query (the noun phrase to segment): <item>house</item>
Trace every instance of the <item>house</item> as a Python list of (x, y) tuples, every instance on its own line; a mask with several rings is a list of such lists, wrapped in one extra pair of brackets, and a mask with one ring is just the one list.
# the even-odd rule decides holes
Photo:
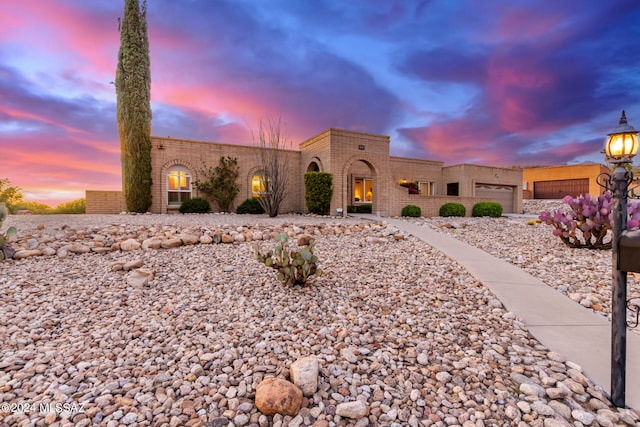
[[(372, 205), (372, 212), (380, 216), (398, 216), (404, 206), (411, 204), (421, 207), (423, 216), (437, 216), (443, 203), (454, 202), (462, 203), (470, 214), (473, 205), (479, 201), (497, 201), (503, 204), (503, 212), (522, 212), (522, 169), (490, 167), (464, 164), (445, 167), (443, 162), (390, 156), (390, 136), (337, 129), (327, 130), (301, 143), (298, 150), (283, 150), (282, 154), (288, 166), (289, 186), (280, 212), (306, 212), (304, 197), (304, 173), (311, 171), (330, 172), (333, 176), (334, 191), (330, 209), (332, 215), (347, 213), (348, 206)], [(258, 197), (264, 186), (260, 181), (258, 154), (259, 147), (186, 140), (166, 137), (152, 137), (152, 202), (150, 213), (175, 213), (183, 200), (199, 196), (193, 182), (199, 179), (204, 165), (215, 166), (222, 155), (238, 158), (240, 192), (235, 201), (234, 208), (248, 198)], [(121, 192), (87, 191), (87, 213), (116, 213), (125, 209)]]
[(610, 173), (611, 171), (608, 167), (600, 164), (580, 164), (573, 165), (542, 167), (528, 167), (523, 169), (523, 199), (561, 199), (567, 195), (576, 196), (587, 194), (598, 196), (606, 190), (597, 183), (598, 176), (604, 173)]

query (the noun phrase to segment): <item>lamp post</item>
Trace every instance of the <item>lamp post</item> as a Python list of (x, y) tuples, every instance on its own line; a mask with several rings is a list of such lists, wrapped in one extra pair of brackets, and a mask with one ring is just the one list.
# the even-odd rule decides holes
[(620, 235), (627, 227), (627, 217), (628, 187), (633, 177), (631, 172), (627, 169), (638, 150), (638, 131), (627, 123), (625, 112), (623, 111), (618, 125), (613, 131), (609, 133), (605, 148), (607, 159), (612, 163), (614, 168), (609, 182), (613, 192), (614, 202), (613, 206), (612, 245), (612, 264), (613, 268), (612, 279), (612, 337), (611, 360), (611, 395), (612, 403), (619, 407), (625, 406), (626, 350), (627, 271), (619, 271), (620, 243)]

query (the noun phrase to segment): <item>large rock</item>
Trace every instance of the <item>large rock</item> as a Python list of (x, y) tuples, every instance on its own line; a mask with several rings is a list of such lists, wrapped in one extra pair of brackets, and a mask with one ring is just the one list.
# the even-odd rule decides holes
[(302, 391), (304, 396), (312, 396), (317, 391), (318, 385), (318, 376), (319, 372), (318, 359), (312, 355), (299, 359), (290, 366), (290, 376), (294, 384)]
[(77, 254), (81, 254), (90, 252), (91, 248), (83, 244), (78, 243), (74, 243), (68, 248), (68, 252), (69, 252)]
[(311, 240), (315, 240), (314, 239), (311, 235), (307, 234), (300, 234), (297, 239), (297, 242), (298, 246), (306, 246), (310, 244)]
[(141, 243), (134, 239), (128, 239), (120, 243), (120, 249), (123, 251), (130, 251), (139, 249), (141, 247)]
[(260, 383), (256, 389), (255, 399), (256, 407), (265, 415), (273, 415), (278, 414), (294, 416), (298, 413), (302, 404), (303, 395), (301, 390), (292, 383), (288, 381), (278, 378), (267, 378)]
[(233, 243), (234, 239), (233, 236), (232, 236), (228, 234), (223, 234), (221, 237), (222, 244), (223, 243), (227, 243), (225, 244), (232, 243)]
[(20, 250), (16, 252), (13, 256), (13, 259), (17, 260), (27, 258), (29, 257), (40, 256), (42, 255), (42, 251), (35, 249), (31, 250)]
[(135, 288), (140, 288), (145, 286), (149, 281), (153, 280), (154, 276), (153, 272), (151, 270), (140, 268), (132, 271), (126, 277), (127, 284)]
[(364, 402), (360, 401), (354, 401), (350, 402), (346, 402), (340, 403), (336, 406), (336, 415), (338, 415), (346, 418), (357, 419), (362, 418), (367, 416), (369, 412), (369, 408)]
[(199, 243), (199, 241), (200, 237), (195, 235), (186, 233), (183, 233), (176, 236), (177, 237), (181, 239), (181, 240), (184, 245), (195, 245), (195, 244)]
[(158, 237), (151, 237), (153, 238), (145, 239), (142, 243), (142, 248), (146, 250), (147, 249), (160, 249), (162, 244), (162, 239)]
[(174, 248), (182, 246), (182, 241), (180, 238), (174, 237), (176, 238), (172, 238), (162, 241), (161, 246), (162, 248), (167, 249)]

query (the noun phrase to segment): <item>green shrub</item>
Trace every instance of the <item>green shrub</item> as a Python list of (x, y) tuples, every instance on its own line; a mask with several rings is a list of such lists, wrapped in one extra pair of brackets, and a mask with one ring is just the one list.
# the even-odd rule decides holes
[(403, 208), (401, 212), (401, 216), (406, 217), (420, 217), (421, 215), (421, 208), (417, 206), (413, 205), (408, 205)]
[(248, 198), (237, 207), (236, 212), (238, 214), (262, 214), (265, 212), (262, 206), (257, 198)]
[(233, 158), (229, 156), (225, 157), (224, 156), (219, 158), (219, 164), (215, 168), (210, 166), (203, 166), (199, 173), (204, 177), (203, 181), (196, 180), (194, 184), (199, 191), (216, 203), (222, 212), (230, 212), (231, 207), (235, 198), (240, 190), (240, 186), (236, 181), (239, 175), (239, 168), (237, 158)]
[(348, 205), (347, 208), (347, 213), (372, 213), (372, 204), (363, 204), (359, 205)]
[(442, 217), (464, 217), (466, 214), (466, 210), (465, 206), (459, 203), (447, 203), (442, 205), (439, 211), (439, 215)]
[(273, 250), (268, 251), (266, 254), (262, 254), (256, 244), (255, 249), (255, 258), (259, 261), (267, 266), (277, 270), (278, 274), (277, 276), (278, 280), (288, 285), (304, 285), (311, 276), (323, 274), (321, 269), (317, 268), (317, 258), (313, 253), (315, 241), (312, 238), (309, 244), (301, 248), (293, 249), (289, 249), (287, 245), (288, 237), (286, 233), (282, 233), (275, 237), (277, 243)]
[(307, 208), (310, 213), (325, 215), (329, 214), (331, 200), (333, 193), (332, 178), (332, 174), (324, 172), (308, 172), (304, 174), (305, 194), (305, 200)]
[(85, 214), (86, 210), (86, 200), (83, 198), (60, 204), (56, 208), (51, 210), (50, 213), (57, 214)]
[(496, 202), (479, 202), (473, 206), (472, 211), (472, 217), (483, 217), (487, 216), (490, 217), (497, 218), (501, 216), (503, 211), (502, 205)]
[(179, 211), (182, 213), (205, 213), (210, 211), (210, 206), (209, 202), (205, 199), (201, 198), (191, 198), (193, 199), (185, 200), (180, 206)]

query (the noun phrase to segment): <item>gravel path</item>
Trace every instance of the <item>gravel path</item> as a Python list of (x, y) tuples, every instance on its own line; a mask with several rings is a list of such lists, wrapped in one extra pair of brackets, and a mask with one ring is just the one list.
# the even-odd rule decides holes
[[(0, 426), (137, 425), (164, 426), (430, 426), (591, 426), (638, 425), (639, 412), (612, 407), (603, 392), (581, 373), (580, 367), (545, 349), (493, 295), (454, 262), (418, 240), (381, 224), (303, 216), (286, 216), (274, 219), (229, 215), (126, 215), (118, 216), (74, 216), (10, 217), (6, 223), (19, 229), (15, 248), (50, 253), (0, 263), (0, 403)], [(287, 288), (275, 280), (274, 273), (253, 259), (253, 238), (264, 247), (272, 247), (271, 235), (284, 231), (294, 236), (303, 232), (316, 236), (316, 251), (324, 274), (305, 287)], [(255, 388), (262, 379), (272, 376), (287, 378), (289, 366), (298, 358), (313, 354), (320, 360), (319, 390), (305, 400), (298, 416), (263, 416), (254, 405)], [(150, 242), (154, 237), (168, 240), (184, 234), (232, 236), (233, 244), (193, 244), (170, 249), (123, 249), (127, 240)], [(369, 415), (357, 420), (335, 415), (339, 403), (361, 399), (368, 405)], [(132, 263), (153, 275), (147, 283), (132, 282), (122, 265)], [(511, 251), (520, 251), (517, 240), (503, 239), (494, 244), (510, 244)], [(485, 220), (467, 220), (471, 229)], [(576, 270), (568, 268), (559, 274), (575, 275)], [(508, 226), (504, 232), (529, 230)], [(422, 221), (427, 226), (438, 226), (436, 220)], [(562, 257), (539, 262), (553, 263)]]

